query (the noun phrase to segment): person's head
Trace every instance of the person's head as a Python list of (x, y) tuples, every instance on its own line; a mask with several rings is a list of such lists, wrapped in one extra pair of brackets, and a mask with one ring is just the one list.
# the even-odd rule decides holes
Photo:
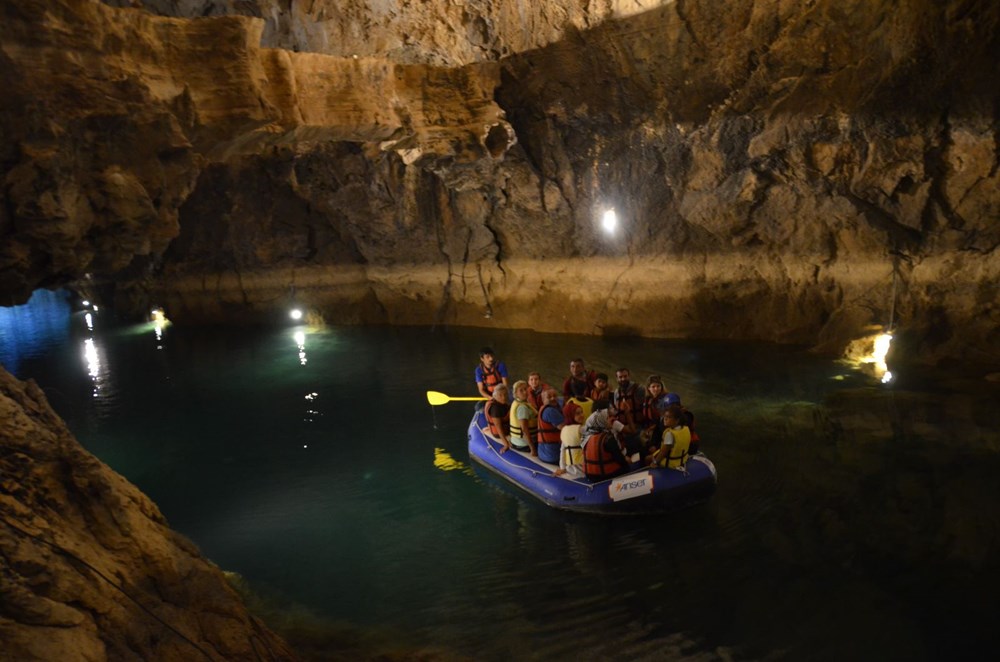
[(626, 368), (619, 368), (616, 372), (616, 379), (619, 386), (623, 387), (628, 385), (630, 381), (630, 371)]
[(584, 415), (582, 407), (574, 406), (571, 413), (571, 417), (573, 421), (577, 424), (583, 424), (585, 420)]
[(519, 380), (514, 383), (512, 388), (514, 396), (517, 400), (525, 400), (527, 397), (528, 387), (528, 383), (523, 380)]
[(489, 347), (483, 347), (480, 351), (480, 359), (484, 366), (491, 368), (496, 359), (494, 351)]
[(662, 416), (663, 423), (668, 427), (675, 427), (683, 422), (682, 408), (677, 404), (672, 404), (667, 407)]
[(539, 388), (541, 384), (541, 378), (539, 372), (531, 372), (528, 376), (527, 382), (529, 386), (533, 391)]
[(582, 358), (573, 358), (570, 363), (570, 374), (575, 377), (581, 377), (585, 375), (586, 371), (584, 361)]
[(667, 393), (664, 397), (664, 402), (668, 405), (674, 405), (681, 406), (681, 400), (679, 395), (675, 393)]
[(597, 373), (595, 377), (594, 384), (596, 389), (602, 390), (608, 386), (609, 379), (607, 374), (603, 373)]
[(587, 382), (583, 380), (572, 379), (570, 382), (570, 390), (573, 397), (579, 398), (583, 398), (587, 396)]
[(647, 390), (650, 396), (655, 399), (662, 394), (664, 388), (661, 377), (657, 375), (653, 375), (649, 377), (647, 384)]
[(557, 403), (558, 399), (558, 391), (554, 388), (547, 388), (542, 393), (542, 401), (543, 405)]
[(501, 403), (507, 403), (509, 400), (509, 396), (508, 387), (502, 383), (495, 386), (493, 390), (492, 395), (493, 399)]

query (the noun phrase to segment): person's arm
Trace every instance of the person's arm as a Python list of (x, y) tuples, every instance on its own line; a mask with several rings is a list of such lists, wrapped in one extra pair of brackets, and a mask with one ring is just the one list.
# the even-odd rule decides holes
[(520, 420), (521, 429), (525, 435), (525, 438), (528, 443), (530, 450), (530, 455), (537, 457), (537, 450), (536, 441), (530, 430), (530, 420), (522, 417)]
[(561, 430), (566, 424), (564, 416), (558, 407), (543, 408), (540, 416), (544, 421), (556, 427)]
[(658, 464), (662, 459), (669, 458), (671, 450), (674, 444), (674, 438), (672, 432), (669, 430), (665, 430), (663, 434), (661, 446), (653, 455), (653, 465)]
[(515, 406), (513, 413), (513, 417), (517, 419), (523, 436), (522, 438), (526, 440), (529, 446), (531, 456), (537, 456), (537, 448), (535, 439), (530, 430), (530, 419), (524, 416), (530, 415), (531, 407), (525, 403), (520, 403)]

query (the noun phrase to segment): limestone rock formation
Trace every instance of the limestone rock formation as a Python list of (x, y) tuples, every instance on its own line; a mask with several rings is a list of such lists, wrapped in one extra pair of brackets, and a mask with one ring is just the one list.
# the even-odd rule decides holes
[(135, 487), (83, 449), (52, 410), (36, 384), (19, 382), (0, 368), (0, 538), (0, 637), (3, 660), (125, 660), (290, 660), (296, 658), (289, 648), (249, 613), (217, 567), (205, 560), (191, 542), (171, 530), (155, 505)]
[[(1000, 192), (1000, 5), (965, 0), (779, 2), (775, 0), (577, 3), (569, 1), (420, 3), (139, 0), (101, 4), (93, 0), (33, 1), (6, 5), (0, 35), (2, 84), (13, 92), (0, 102), (4, 186), (0, 194), (0, 290), (13, 303), (36, 287), (73, 281), (78, 289), (104, 284), (104, 297), (137, 312), (159, 303), (175, 321), (267, 320), (295, 301), (333, 322), (443, 323), (524, 327), (566, 332), (748, 338), (804, 343), (835, 352), (872, 325), (895, 327), (911, 358), (1000, 364)], [(601, 214), (613, 206), (622, 224), (615, 235), (601, 231)]]

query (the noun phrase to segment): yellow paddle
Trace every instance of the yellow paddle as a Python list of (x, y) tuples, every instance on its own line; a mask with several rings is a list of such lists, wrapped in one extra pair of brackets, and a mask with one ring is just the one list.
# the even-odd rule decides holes
[(477, 401), (486, 400), (488, 399), (480, 396), (472, 397), (453, 397), (437, 391), (427, 391), (427, 399), (430, 405), (434, 406), (446, 404), (451, 401)]

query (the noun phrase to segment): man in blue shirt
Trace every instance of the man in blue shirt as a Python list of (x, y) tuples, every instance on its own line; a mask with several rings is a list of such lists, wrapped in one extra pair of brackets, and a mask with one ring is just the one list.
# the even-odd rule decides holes
[(509, 379), (507, 369), (503, 362), (498, 360), (492, 348), (485, 347), (480, 350), (480, 361), (475, 370), (475, 379), (479, 393), (485, 398), (491, 398), (495, 387), (501, 383), (509, 387)]

